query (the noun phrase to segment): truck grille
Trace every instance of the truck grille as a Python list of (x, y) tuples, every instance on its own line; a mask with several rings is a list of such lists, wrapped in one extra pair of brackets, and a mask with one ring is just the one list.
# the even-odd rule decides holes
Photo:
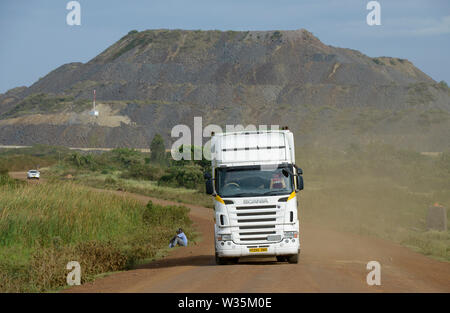
[(277, 225), (282, 223), (283, 216), (280, 215), (281, 209), (276, 207), (278, 205), (258, 205), (254, 206), (237, 206), (234, 210), (230, 208), (229, 211), (232, 227), (238, 226), (238, 235), (233, 238), (236, 243), (250, 244), (255, 243), (265, 243), (276, 242), (274, 241), (268, 241), (268, 236), (272, 236), (281, 235), (281, 230), (277, 229)]

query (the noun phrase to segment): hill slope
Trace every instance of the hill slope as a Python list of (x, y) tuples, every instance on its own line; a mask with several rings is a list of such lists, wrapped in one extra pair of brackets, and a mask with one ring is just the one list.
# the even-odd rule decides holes
[[(324, 144), (339, 146), (375, 140), (424, 151), (441, 151), (450, 148), (450, 92), (446, 84), (438, 84), (407, 60), (387, 57), (371, 58), (356, 51), (326, 45), (306, 30), (288, 31), (260, 31), (238, 32), (167, 30), (151, 30), (140, 32), (132, 31), (89, 62), (64, 64), (29, 87), (15, 88), (0, 96), (0, 144), (29, 144), (38, 143), (90, 147), (110, 147), (123, 146), (146, 147), (156, 131), (169, 140), (172, 126), (179, 124), (193, 125), (193, 116), (203, 116), (203, 126), (212, 123), (223, 126), (227, 124), (288, 125), (296, 134), (298, 143)], [(100, 116), (97, 120), (88, 114), (92, 89), (97, 89), (97, 98), (100, 103)]]

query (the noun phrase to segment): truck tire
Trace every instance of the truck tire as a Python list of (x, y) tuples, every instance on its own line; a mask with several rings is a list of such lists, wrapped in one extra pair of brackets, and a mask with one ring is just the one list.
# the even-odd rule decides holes
[(238, 264), (239, 260), (239, 257), (235, 257), (227, 259), (229, 260), (229, 264)]
[(218, 265), (223, 265), (227, 264), (227, 262), (226, 258), (219, 257), (218, 254), (215, 254), (215, 263)]
[(277, 262), (285, 262), (286, 261), (286, 257), (284, 256), (276, 256)]
[(299, 254), (294, 254), (296, 255), (291, 255), (287, 257), (288, 262), (292, 264), (297, 264), (298, 262), (298, 260)]
[(215, 257), (215, 261), (217, 265), (221, 265), (236, 264), (239, 262), (239, 257), (229, 257), (227, 258), (219, 257), (216, 253)]

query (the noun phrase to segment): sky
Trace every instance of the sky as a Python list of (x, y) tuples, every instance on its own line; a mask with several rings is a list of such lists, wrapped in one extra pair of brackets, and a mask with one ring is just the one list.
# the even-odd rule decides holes
[(0, 0), (0, 93), (19, 86), (29, 86), (59, 66), (72, 62), (87, 62), (132, 30), (162, 29), (241, 30), (291, 30), (304, 28), (311, 32), (325, 44), (358, 50), (371, 57), (386, 56), (408, 59), (437, 82), (443, 80), (450, 84), (450, 0), (379, 0), (380, 7), (381, 25), (368, 26), (366, 18), (371, 11), (367, 9), (368, 0), (175, 0), (78, 0), (81, 10), (81, 25), (68, 26), (66, 18), (70, 11), (66, 7), (70, 0)]

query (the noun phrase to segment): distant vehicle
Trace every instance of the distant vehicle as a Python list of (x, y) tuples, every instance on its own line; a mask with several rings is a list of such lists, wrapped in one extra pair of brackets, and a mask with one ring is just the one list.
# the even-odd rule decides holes
[(29, 170), (27, 173), (27, 179), (40, 179), (40, 172), (37, 170)]

